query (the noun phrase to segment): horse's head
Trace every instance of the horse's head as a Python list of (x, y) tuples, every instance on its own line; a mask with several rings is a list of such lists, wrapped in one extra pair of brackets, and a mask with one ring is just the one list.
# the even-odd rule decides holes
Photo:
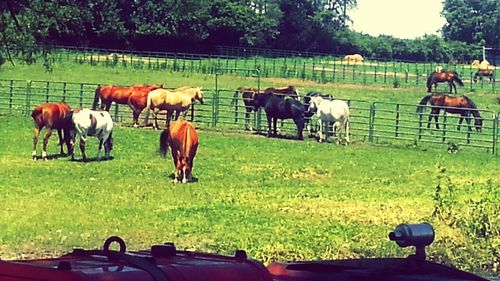
[(266, 92), (262, 93), (254, 94), (253, 96), (253, 100), (254, 110), (257, 111), (260, 107), (264, 107), (267, 99), (273, 95), (272, 92), (268, 92), (266, 89)]
[(202, 87), (197, 87), (199, 88), (196, 88), (194, 96), (194, 99), (197, 100), (202, 104), (204, 104), (203, 94), (202, 89)]
[(475, 117), (474, 125), (475, 127), (477, 132), (482, 132), (482, 129), (483, 121), (482, 117)]
[(323, 99), (319, 96), (312, 96), (311, 98), (310, 96), (309, 108), (308, 106), (308, 111), (312, 112), (316, 112), (318, 109), (320, 103)]

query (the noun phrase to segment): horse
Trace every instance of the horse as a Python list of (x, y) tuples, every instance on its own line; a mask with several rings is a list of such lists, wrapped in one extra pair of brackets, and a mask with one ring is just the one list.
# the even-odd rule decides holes
[(161, 88), (164, 86), (160, 84), (154, 84), (152, 85), (135, 85), (128, 87), (123, 86), (105, 85), (100, 85), (96, 88), (95, 93), (92, 109), (96, 111), (99, 100), (101, 101), (101, 106), (100, 108), (109, 112), (112, 102), (119, 104), (127, 104), (130, 96), (135, 93), (148, 92), (155, 89)]
[(351, 55), (346, 55), (343, 59), (349, 63), (362, 63), (364, 59), (363, 58), (360, 54), (355, 54)]
[(161, 155), (165, 156), (169, 146), (170, 148), (175, 168), (174, 177), (174, 182), (179, 182), (186, 183), (192, 180), (193, 161), (196, 154), (199, 142), (197, 132), (192, 124), (184, 120), (179, 120), (171, 123), (164, 129), (160, 135), (160, 146), (159, 150)]
[[(273, 94), (272, 91), (266, 91), (265, 93), (254, 96), (254, 110), (257, 111), (261, 107), (265, 109), (268, 125), (268, 137), (275, 136), (277, 135), (277, 119), (293, 119), (294, 122), (297, 128), (297, 139), (303, 140), (303, 136), (302, 132), (304, 127), (304, 111), (303, 104), (299, 101), (295, 99), (287, 99), (281, 98)], [(271, 122), (273, 123), (273, 130), (271, 129)]]
[[(46, 132), (44, 137), (42, 155), (43, 161), (47, 160), (47, 145), (53, 129), (56, 129), (59, 136), (60, 154), (64, 156), (63, 145), (65, 142), (69, 154), (70, 146), (69, 131), (71, 127), (71, 120), (67, 116), (71, 110), (68, 104), (62, 102), (58, 103), (47, 103), (35, 107), (31, 115), (35, 125), (33, 141), (33, 151), (32, 156), (33, 160), (37, 160), (37, 145), (40, 132), (45, 126)], [(63, 132), (64, 134), (64, 143), (63, 140)]]
[(87, 159), (85, 152), (85, 144), (87, 137), (94, 136), (98, 138), (99, 142), (97, 160), (100, 161), (101, 157), (100, 158), (102, 147), (104, 144), (105, 155), (105, 159), (109, 159), (113, 144), (112, 137), (113, 122), (110, 113), (102, 110), (96, 111), (88, 109), (75, 109), (68, 114), (74, 124), (71, 130), (71, 139), (72, 147), (70, 152), (72, 161), (75, 160), (74, 151), (75, 138), (78, 137), (79, 141), (79, 145), (82, 155), (82, 159), (85, 163)]
[(457, 94), (456, 86), (454, 82), (457, 82), (460, 86), (464, 85), (457, 72), (453, 71), (442, 70), (439, 72), (433, 72), (428, 76), (427, 83), (427, 92), (431, 93), (433, 83), (436, 91), (437, 85), (437, 83), (446, 82), (449, 84), (450, 90), (450, 94), (452, 91), (452, 86), (455, 91), (455, 94)]
[(305, 113), (305, 127), (306, 127), (309, 134), (313, 131), (310, 125), (310, 120), (314, 114), (314, 112), (310, 111), (309, 108), (311, 97), (318, 96), (320, 96), (325, 99), (331, 100), (335, 99), (333, 95), (329, 94), (324, 94), (316, 92), (310, 92), (305, 96), (304, 97), (304, 104), (303, 102)]
[(494, 69), (489, 68), (487, 69), (478, 69), (474, 75), (473, 80), (476, 84), (479, 76), (479, 81), (483, 81), (483, 78), (488, 76), (490, 83), (495, 81), (495, 73)]
[[(326, 141), (328, 136), (328, 125), (331, 121), (333, 124), (334, 134), (338, 135), (337, 136), (337, 143), (341, 143), (342, 139), (340, 131), (344, 131), (345, 135), (344, 140), (348, 143), (350, 142), (349, 137), (349, 121), (350, 111), (348, 105), (345, 101), (339, 100), (329, 100), (325, 99), (320, 96), (312, 96), (310, 102), (309, 111), (316, 112), (316, 116), (318, 117), (319, 133), (319, 142)], [(322, 132), (325, 131), (325, 134)]]
[(436, 129), (439, 129), (438, 116), (441, 110), (442, 109), (449, 113), (455, 114), (459, 114), (461, 116), (457, 128), (458, 131), (465, 117), (470, 128), (470, 120), (469, 116), (470, 114), (474, 116), (474, 125), (477, 132), (481, 132), (482, 128), (483, 120), (478, 111), (477, 107), (471, 99), (466, 96), (462, 96), (458, 97), (441, 94), (436, 94), (434, 95), (428, 95), (422, 98), (417, 108), (417, 113), (422, 113), (424, 108), (427, 103), (430, 103), (431, 107), (431, 111), (428, 118), (428, 123), (427, 128), (430, 128), (430, 122), (434, 116)]
[[(161, 88), (163, 87), (155, 87), (151, 86), (151, 89), (144, 88), (140, 91), (136, 91), (130, 95), (127, 102), (128, 106), (132, 109), (133, 113), (133, 126), (135, 127), (139, 127), (139, 117), (141, 113), (147, 106), (147, 98), (150, 92), (157, 89)], [(184, 90), (189, 88), (191, 87), (184, 86), (171, 91), (175, 91)]]
[(181, 112), (188, 110), (194, 100), (199, 101), (202, 105), (204, 102), (202, 88), (198, 87), (192, 88), (190, 87), (185, 89), (176, 91), (170, 91), (163, 89), (157, 89), (150, 92), (147, 98), (145, 123), (148, 124), (150, 109), (154, 109), (154, 128), (158, 130), (157, 115), (159, 110), (167, 110), (166, 123), (166, 127), (167, 127), (175, 110), (176, 114), (175, 119), (178, 119)]

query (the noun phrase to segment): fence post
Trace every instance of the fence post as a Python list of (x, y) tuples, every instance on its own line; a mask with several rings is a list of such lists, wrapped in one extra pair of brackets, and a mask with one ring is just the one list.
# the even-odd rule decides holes
[(67, 82), (64, 82), (63, 85), (63, 97), (62, 101), (65, 101), (66, 99), (66, 90)]
[(442, 143), (445, 143), (446, 141), (446, 137), (447, 121), (447, 116), (446, 111), (445, 109), (443, 114), (442, 135)]
[(498, 127), (499, 123), (500, 115), (499, 113), (495, 113), (493, 117), (494, 117), (493, 122), (493, 141), (492, 152), (495, 156), (497, 154), (497, 150), (498, 132)]
[(375, 103), (371, 103), (373, 104), (370, 104), (370, 110), (369, 127), (369, 132), (368, 130), (369, 135), (368, 137), (370, 142), (373, 142), (373, 132), (374, 128), (375, 116), (376, 107)]
[(32, 85), (32, 81), (30, 80), (27, 81), (26, 96), (26, 102), (25, 115), (27, 116), (29, 114), (30, 104), (31, 89)]
[(12, 108), (13, 96), (13, 82), (15, 81), (11, 80), (10, 79), (9, 92), (9, 110), (13, 109)]
[(399, 127), (400, 111), (400, 104), (397, 104), (396, 107), (396, 119), (395, 136), (397, 138), (399, 134), (398, 135)]
[(83, 83), (80, 83), (80, 94), (79, 92), (80, 100), (80, 107), (83, 108)]
[(46, 103), (49, 101), (49, 91), (50, 83), (48, 80), (46, 83), (46, 99), (45, 97)]

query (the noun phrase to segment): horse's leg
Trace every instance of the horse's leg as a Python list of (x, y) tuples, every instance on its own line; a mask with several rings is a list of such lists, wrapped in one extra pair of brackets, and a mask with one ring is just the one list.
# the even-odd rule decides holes
[(346, 137), (345, 135), (345, 139), (347, 143), (350, 143), (349, 132), (349, 123), (347, 118), (344, 122), (344, 130)]
[(278, 135), (277, 130), (277, 124), (278, 118), (273, 118), (273, 132), (276, 137)]
[(101, 157), (101, 152), (104, 141), (104, 139), (100, 139), (99, 142), (97, 156), (97, 161), (100, 161)]
[(271, 121), (272, 118), (268, 116), (267, 117), (268, 128), (268, 132), (267, 136), (270, 137), (272, 136), (272, 132)]
[(294, 123), (296, 124), (297, 130), (297, 139), (299, 140), (303, 140), (303, 135), (304, 123), (304, 119), (300, 117), (298, 118), (294, 118)]
[(319, 127), (318, 131), (319, 137), (318, 141), (321, 142), (323, 141), (323, 123), (321, 119), (319, 117), (318, 122), (318, 127)]
[(62, 129), (57, 129), (58, 136), (59, 140), (60, 150), (60, 155), (64, 155), (63, 147), (64, 143), (62, 133)]
[(52, 128), (47, 127), (45, 136), (44, 137), (43, 147), (42, 154), (42, 160), (46, 161), (47, 159), (47, 152), (46, 152), (48, 141), (52, 133)]
[(440, 129), (439, 124), (438, 117), (439, 113), (435, 113), (437, 114), (434, 114), (435, 123), (436, 129)]
[(37, 153), (36, 149), (39, 136), (39, 135), (41, 128), (40, 129), (37, 125), (34, 130), (33, 145), (32, 159), (36, 161), (37, 160), (37, 156), (36, 153)]
[(80, 138), (79, 148), (80, 147), (81, 152), (82, 156), (82, 160), (85, 162), (87, 162), (87, 160), (85, 152), (85, 140), (82, 135)]
[(134, 128), (138, 128), (139, 127), (139, 123), (138, 119), (139, 121), (140, 112), (139, 110), (133, 109), (132, 113), (133, 115), (133, 126)]
[(154, 124), (153, 129), (158, 130), (156, 129), (160, 129), (159, 128), (157, 120), (157, 116), (159, 112), (159, 110), (155, 108), (153, 111), (154, 119)]

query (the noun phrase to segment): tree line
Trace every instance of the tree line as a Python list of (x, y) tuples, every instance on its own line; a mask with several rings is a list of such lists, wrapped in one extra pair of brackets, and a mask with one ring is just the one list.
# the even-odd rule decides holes
[(157, 51), (212, 52), (217, 45), (266, 48), (337, 54), (359, 53), (366, 57), (376, 58), (444, 62), (466, 62), (480, 57), (482, 45), (499, 46), (500, 27), (499, 23), (500, 5), (497, 0), (468, 1), (464, 0), (444, 0), (442, 13), (447, 23), (441, 29), (442, 36), (428, 35), (412, 40), (396, 38), (384, 35), (375, 37), (350, 30), (348, 11), (357, 5), (357, 0), (63, 0), (0, 0), (0, 43), (2, 47), (0, 63), (11, 60), (12, 56), (20, 57), (29, 62), (39, 56), (46, 58), (50, 53), (51, 46), (61, 45)]

